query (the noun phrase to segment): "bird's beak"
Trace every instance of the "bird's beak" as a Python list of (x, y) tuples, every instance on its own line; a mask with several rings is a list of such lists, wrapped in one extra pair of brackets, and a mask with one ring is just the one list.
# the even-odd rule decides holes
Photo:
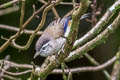
[(39, 52), (36, 52), (34, 56), (34, 60), (39, 54)]

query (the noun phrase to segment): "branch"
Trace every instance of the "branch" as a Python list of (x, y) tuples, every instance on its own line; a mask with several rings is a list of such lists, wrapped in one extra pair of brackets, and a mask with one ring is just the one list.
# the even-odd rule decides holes
[[(93, 57), (86, 53), (84, 54), (87, 59), (93, 64), (97, 66), (101, 65), (93, 58)], [(108, 72), (106, 71), (108, 70), (102, 70), (104, 74), (107, 78), (109, 80), (110, 80), (110, 76)]]
[(73, 4), (73, 8), (75, 11), (76, 4), (76, 0), (72, 0)]
[[(54, 6), (52, 9), (52, 10), (56, 18), (59, 18), (59, 15), (56, 10)], [(39, 0), (41, 3), (46, 4), (47, 4), (47, 2), (43, 0)]]
[[(65, 5), (73, 5), (73, 3), (71, 2), (61, 2), (58, 4)], [(43, 3), (45, 3), (45, 1), (41, 0), (37, 0)], [(56, 1), (51, 1), (54, 3)]]
[[(67, 69), (64, 70), (66, 74), (67, 73), (69, 72), (69, 70), (73, 73), (85, 72), (90, 71), (97, 71), (102, 70), (110, 65), (117, 59), (115, 55), (114, 57), (109, 60), (103, 64), (100, 65), (95, 67), (81, 67), (77, 68)], [(59, 74), (57, 73), (62, 73), (62, 70), (60, 69), (56, 69), (58, 70), (54, 70), (53, 73)]]
[(4, 74), (6, 75), (3, 75), (4, 78), (8, 78), (10, 80), (21, 80), (21, 78), (17, 78), (9, 75)]
[(3, 69), (1, 69), (1, 71), (7, 74), (15, 76), (26, 74), (32, 72), (32, 70), (28, 70), (21, 72), (15, 72), (15, 73), (7, 71)]
[[(13, 31), (18, 32), (19, 30), (19, 28), (15, 27), (2, 24), (0, 24), (0, 29), (4, 29), (9, 31)], [(34, 33), (34, 30), (29, 30), (25, 29), (24, 28), (23, 33), (27, 34), (31, 34)], [(38, 31), (37, 35), (41, 35), (42, 33), (42, 31)]]
[(114, 65), (113, 70), (111, 76), (111, 80), (119, 80), (120, 78), (120, 48), (116, 54), (117, 59)]
[(5, 8), (17, 2), (21, 1), (23, 0), (13, 0), (4, 4), (0, 5), (0, 8)]
[(65, 17), (69, 16), (73, 13), (74, 9), (71, 10), (66, 14), (63, 16)]
[(9, 65), (9, 67), (14, 67), (26, 69), (32, 69), (34, 67), (32, 65), (24, 64), (19, 64), (9, 61), (5, 60), (0, 60), (0, 64), (4, 61), (4, 64)]
[[(4, 63), (4, 60), (9, 60), (11, 58), (9, 57), (11, 56), (7, 55), (1, 63), (0, 68), (6, 70), (10, 69), (9, 68), (9, 66), (8, 65)], [(0, 71), (0, 79), (3, 78), (4, 74), (4, 73), (1, 69)]]
[(19, 6), (14, 6), (16, 7), (10, 7), (6, 9), (0, 10), (0, 16), (2, 16), (16, 11), (20, 10)]

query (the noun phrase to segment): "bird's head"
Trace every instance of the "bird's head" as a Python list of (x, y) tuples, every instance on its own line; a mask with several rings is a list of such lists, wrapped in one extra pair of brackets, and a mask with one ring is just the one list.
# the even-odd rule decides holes
[[(66, 41), (66, 39), (62, 37), (59, 38), (54, 40), (43, 40), (39, 39), (36, 44), (36, 48), (35, 46), (36, 50), (36, 52), (34, 58), (35, 58), (39, 55), (45, 57), (52, 55), (58, 52)], [(40, 40), (42, 41), (39, 41)]]

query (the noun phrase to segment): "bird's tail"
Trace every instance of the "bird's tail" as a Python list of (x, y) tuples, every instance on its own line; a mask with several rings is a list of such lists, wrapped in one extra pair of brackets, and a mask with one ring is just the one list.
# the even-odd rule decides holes
[(83, 14), (80, 19), (81, 20), (86, 19), (84, 18), (89, 18), (91, 15), (91, 13), (85, 13), (87, 14)]

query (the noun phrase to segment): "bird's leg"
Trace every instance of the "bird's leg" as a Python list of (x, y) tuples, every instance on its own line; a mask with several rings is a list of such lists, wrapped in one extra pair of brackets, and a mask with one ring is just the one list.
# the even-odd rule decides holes
[(64, 44), (61, 49), (62, 53), (64, 53), (65, 55), (64, 48), (65, 44)]
[[(56, 62), (60, 64), (61, 63), (57, 60), (59, 56), (59, 54), (62, 52), (65, 56), (65, 51), (64, 50), (65, 44), (63, 44), (63, 46), (61, 48), (58, 52), (58, 53), (55, 54)], [(61, 36), (61, 37), (66, 39), (67, 44), (69, 45), (69, 41), (68, 38), (62, 35)]]
[(64, 44), (61, 49), (62, 50), (57, 51), (59, 52), (55, 54), (55, 58), (57, 63), (60, 64), (60, 62), (58, 60), (59, 55), (61, 52), (64, 53), (64, 48), (65, 44)]
[[(66, 39), (66, 42), (70, 48), (71, 46), (68, 38), (62, 35), (60, 36)], [(65, 43), (62, 47), (62, 51), (64, 54), (64, 49)]]

